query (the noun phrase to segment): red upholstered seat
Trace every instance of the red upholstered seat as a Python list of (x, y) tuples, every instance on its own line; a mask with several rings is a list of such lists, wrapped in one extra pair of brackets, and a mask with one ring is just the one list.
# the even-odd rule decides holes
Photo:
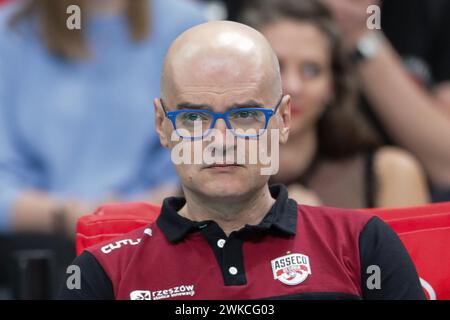
[[(425, 291), (429, 299), (450, 299), (450, 202), (415, 207), (380, 209), (364, 209), (363, 212), (374, 213), (389, 224), (397, 233), (403, 242), (414, 262), (422, 282)], [(160, 206), (141, 202), (121, 204), (107, 204), (100, 207), (93, 213), (82, 217), (78, 221), (76, 238), (77, 254), (81, 253), (85, 248), (125, 233), (155, 221), (160, 211)]]
[(449, 247), (450, 233), (450, 226), (442, 228), (435, 228), (418, 230), (409, 232), (401, 233), (400, 237), (412, 258), (414, 262), (421, 280), (422, 285), (429, 299), (450, 300), (450, 251)]
[(126, 233), (155, 221), (160, 211), (160, 206), (148, 203), (140, 202), (116, 204), (106, 204), (99, 207), (94, 213), (83, 216), (78, 220), (76, 234), (76, 250), (78, 255), (86, 248), (93, 245)]

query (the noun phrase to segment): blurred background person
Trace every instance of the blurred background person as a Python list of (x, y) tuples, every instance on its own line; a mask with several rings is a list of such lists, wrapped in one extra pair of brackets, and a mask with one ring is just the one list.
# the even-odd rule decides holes
[[(79, 216), (92, 211), (99, 202), (143, 200), (156, 202), (177, 190), (177, 181), (169, 157), (161, 147), (154, 130), (152, 98), (159, 95), (159, 83), (163, 58), (167, 48), (173, 39), (187, 28), (205, 21), (201, 6), (186, 0), (31, 0), (27, 1), (13, 1), (0, 9), (0, 232), (8, 239), (0, 244), (0, 249), (11, 251), (17, 248), (46, 246), (33, 238), (18, 241), (17, 232), (60, 233), (73, 236), (75, 223)], [(70, 30), (66, 23), (71, 14), (66, 13), (69, 5), (78, 5), (81, 10), (81, 29)], [(2, 258), (9, 255), (2, 251)], [(51, 240), (49, 246), (57, 246)]]
[[(450, 201), (450, 130), (450, 18), (450, 0), (393, 0), (385, 1), (363, 0), (326, 0), (344, 32), (344, 40), (347, 51), (360, 57), (355, 65), (364, 95), (369, 103), (364, 103), (364, 110), (371, 118), (387, 143), (395, 143), (411, 151), (423, 164), (430, 179), (434, 201)], [(373, 4), (379, 5), (381, 9), (381, 20), (382, 30), (368, 30), (366, 22), (369, 15), (366, 11), (368, 6)]]
[[(147, 199), (155, 202), (173, 190), (176, 182), (171, 165), (154, 134), (151, 100), (159, 91), (159, 73), (166, 48), (173, 38), (188, 27), (203, 21), (201, 10), (184, 0), (133, 0), (95, 0), (87, 1), (36, 0), (17, 3), (2, 10), (0, 36), (0, 131), (0, 227), (4, 230), (47, 230), (54, 226), (55, 213), (66, 213), (68, 222), (72, 222), (79, 214), (108, 199), (126, 200), (135, 199)], [(75, 3), (81, 7), (83, 24), (81, 30), (70, 30), (66, 27), (67, 7)]]
[(273, 47), (280, 61), (284, 92), (292, 97), (292, 121), (288, 143), (280, 148), (280, 171), (272, 182), (282, 182), (289, 185), (290, 196), (302, 203), (317, 204), (347, 208), (411, 206), (426, 203), (428, 199), (428, 191), (425, 175), (418, 161), (410, 153), (395, 147), (380, 147), (380, 143), (356, 109), (356, 92), (355, 79), (351, 72), (348, 56), (343, 51), (343, 44), (339, 29), (327, 7), (317, 0), (267, 0), (251, 2), (243, 13), (243, 22), (255, 27), (265, 35)]
[[(353, 59), (362, 93), (359, 108), (379, 137), (382, 144), (397, 145), (406, 149), (415, 155), (424, 167), (432, 193), (432, 201), (450, 201), (450, 140), (445, 137), (450, 137), (450, 40), (450, 0), (388, 0), (328, 0), (323, 1), (332, 11), (343, 33), (344, 48)], [(235, 1), (231, 0), (221, 0), (230, 20), (239, 20), (244, 6), (253, 0)], [(367, 22), (373, 11), (367, 12), (370, 5), (378, 5), (381, 10), (381, 30), (368, 30)], [(218, 1), (204, 0), (209, 3)]]

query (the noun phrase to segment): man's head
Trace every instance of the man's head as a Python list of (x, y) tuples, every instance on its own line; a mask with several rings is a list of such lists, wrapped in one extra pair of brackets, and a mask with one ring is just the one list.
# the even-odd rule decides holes
[[(253, 107), (274, 109), (282, 96), (280, 72), (277, 58), (267, 41), (259, 32), (247, 26), (233, 22), (217, 21), (196, 26), (185, 32), (176, 39), (168, 51), (164, 64), (163, 74), (161, 80), (161, 99), (155, 99), (156, 126), (162, 144), (173, 151), (180, 141), (174, 141), (174, 123), (166, 116), (166, 112), (190, 109), (205, 109), (222, 113), (234, 108)], [(192, 145), (191, 152), (208, 149), (215, 153), (226, 154), (236, 150), (238, 139), (246, 145), (247, 163), (243, 165), (213, 166), (204, 163), (190, 164), (186, 163), (175, 165), (184, 189), (212, 198), (247, 196), (267, 183), (269, 176), (261, 174), (262, 163), (249, 164), (249, 154), (256, 151), (252, 139), (238, 138), (234, 137), (225, 144), (225, 133), (227, 126), (224, 119), (217, 119), (214, 128), (223, 133), (223, 139), (200, 140), (185, 140), (180, 143)], [(268, 130), (258, 140), (258, 149), (265, 148), (270, 151), (270, 134), (273, 129), (279, 129), (279, 138), (276, 143), (283, 143), (287, 140), (290, 116), (290, 98), (286, 95), (279, 104), (275, 114), (266, 122)], [(249, 117), (248, 112), (242, 117)], [(197, 119), (202, 116), (192, 115)]]

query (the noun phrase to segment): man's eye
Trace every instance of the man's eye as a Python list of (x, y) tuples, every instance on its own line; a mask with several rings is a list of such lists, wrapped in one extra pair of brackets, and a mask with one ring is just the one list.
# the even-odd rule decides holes
[(258, 115), (257, 114), (255, 111), (239, 111), (235, 113), (234, 112), (233, 117), (236, 118), (245, 119), (250, 118), (254, 118)]
[(183, 119), (189, 121), (201, 121), (206, 119), (207, 118), (203, 115), (198, 113), (186, 113), (185, 115), (184, 113)]

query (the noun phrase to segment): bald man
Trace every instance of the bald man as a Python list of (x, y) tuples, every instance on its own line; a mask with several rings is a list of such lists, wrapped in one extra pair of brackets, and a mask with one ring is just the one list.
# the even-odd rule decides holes
[(424, 295), (413, 263), (396, 234), (378, 218), (371, 215), (340, 209), (303, 206), (288, 198), (287, 190), (283, 185), (268, 186), (269, 177), (277, 171), (277, 146), (288, 139), (290, 116), (290, 97), (282, 94), (278, 60), (265, 38), (255, 30), (241, 24), (221, 21), (203, 24), (186, 31), (173, 43), (166, 56), (161, 85), (161, 98), (154, 100), (157, 130), (162, 145), (169, 148), (186, 198), (166, 198), (156, 222), (110, 241), (88, 248), (74, 262), (81, 270), (81, 287), (73, 289), (64, 287), (59, 297), (65, 299), (122, 299), (145, 300), (178, 299), (250, 299), (273, 298), (324, 299), (423, 299)]

